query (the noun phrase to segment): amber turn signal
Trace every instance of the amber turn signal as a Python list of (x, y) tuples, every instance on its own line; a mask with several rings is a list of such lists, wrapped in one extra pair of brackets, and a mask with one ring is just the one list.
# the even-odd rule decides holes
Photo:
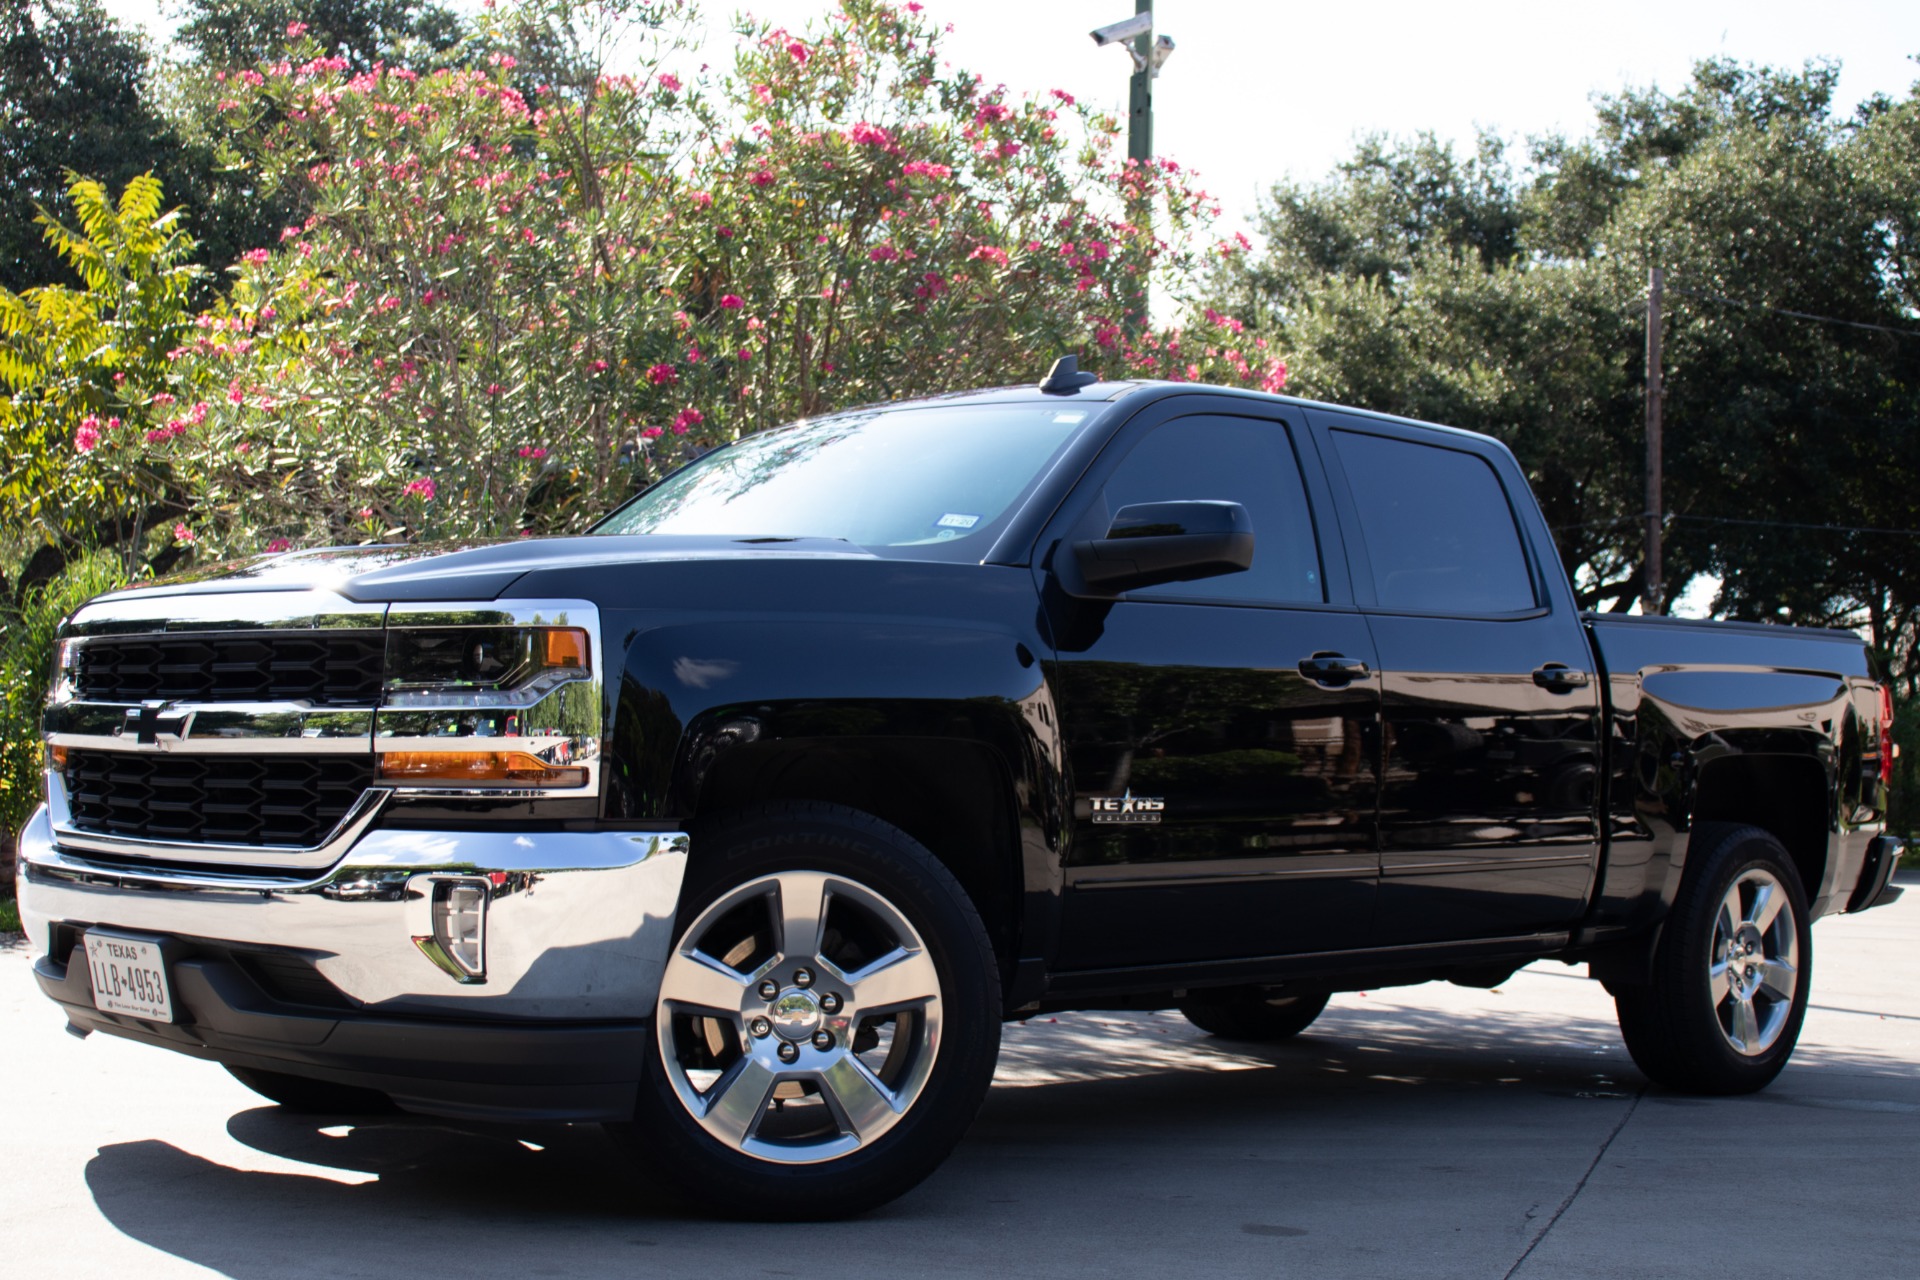
[(588, 637), (585, 629), (573, 628), (550, 628), (541, 632), (544, 642), (544, 669), (586, 669), (588, 665)]
[(52, 768), (56, 770), (62, 770), (66, 767), (68, 756), (68, 748), (64, 746), (54, 745), (49, 746), (48, 750)]
[(587, 771), (584, 767), (549, 765), (528, 752), (422, 752), (381, 752), (379, 759), (379, 775), (382, 780), (411, 784), (436, 783), (485, 786), (574, 788), (586, 786)]

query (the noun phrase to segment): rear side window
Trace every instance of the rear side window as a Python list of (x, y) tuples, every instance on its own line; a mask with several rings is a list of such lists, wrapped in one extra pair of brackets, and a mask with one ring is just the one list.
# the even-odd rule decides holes
[(1299, 466), (1286, 427), (1277, 421), (1198, 414), (1163, 423), (1140, 441), (1114, 471), (1103, 489), (1108, 519), (1126, 505), (1181, 500), (1237, 501), (1247, 509), (1256, 542), (1250, 569), (1203, 580), (1166, 584), (1131, 594), (1132, 598), (1217, 601), (1254, 604), (1319, 602), (1325, 599), (1313, 522)]
[(1332, 436), (1355, 501), (1378, 606), (1389, 609), (1473, 614), (1527, 611), (1537, 606), (1534, 586), (1510, 504), (1492, 466), (1474, 454), (1397, 439), (1335, 430)]

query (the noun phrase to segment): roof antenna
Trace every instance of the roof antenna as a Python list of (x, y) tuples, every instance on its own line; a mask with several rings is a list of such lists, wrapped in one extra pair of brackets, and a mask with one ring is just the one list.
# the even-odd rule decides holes
[(1099, 382), (1099, 376), (1093, 373), (1079, 371), (1076, 354), (1068, 354), (1058, 358), (1044, 379), (1038, 385), (1040, 391), (1051, 394), (1073, 394), (1080, 388)]

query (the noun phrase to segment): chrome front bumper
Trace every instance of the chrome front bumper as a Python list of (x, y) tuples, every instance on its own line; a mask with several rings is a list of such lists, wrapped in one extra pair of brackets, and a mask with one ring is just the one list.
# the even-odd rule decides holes
[[(49, 957), (55, 925), (108, 927), (127, 932), (300, 953), (337, 989), (366, 1013), (488, 1019), (643, 1021), (651, 1018), (668, 951), (687, 852), (687, 836), (676, 832), (527, 832), (372, 830), (361, 835), (331, 869), (314, 876), (188, 872), (96, 862), (58, 845), (44, 807), (21, 833), (17, 901), (34, 954)], [(432, 937), (433, 882), (449, 878), (488, 883), (485, 980), (461, 980), (439, 966), (417, 939)]]

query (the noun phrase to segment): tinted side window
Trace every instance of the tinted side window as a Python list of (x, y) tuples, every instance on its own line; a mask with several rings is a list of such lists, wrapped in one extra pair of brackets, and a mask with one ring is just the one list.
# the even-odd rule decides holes
[(1357, 507), (1377, 600), (1382, 608), (1454, 613), (1498, 613), (1530, 610), (1537, 605), (1533, 583), (1509, 502), (1492, 467), (1482, 458), (1465, 452), (1365, 434), (1336, 431), (1331, 433)]
[(1256, 543), (1249, 570), (1196, 581), (1170, 584), (1132, 594), (1150, 599), (1200, 599), (1255, 603), (1318, 602), (1325, 598), (1311, 513), (1289, 433), (1281, 423), (1247, 418), (1198, 415), (1175, 419), (1156, 428), (1133, 448), (1105, 484), (1104, 495), (1109, 519), (1123, 507), (1139, 503), (1184, 500), (1221, 500), (1241, 503), (1249, 514)]

